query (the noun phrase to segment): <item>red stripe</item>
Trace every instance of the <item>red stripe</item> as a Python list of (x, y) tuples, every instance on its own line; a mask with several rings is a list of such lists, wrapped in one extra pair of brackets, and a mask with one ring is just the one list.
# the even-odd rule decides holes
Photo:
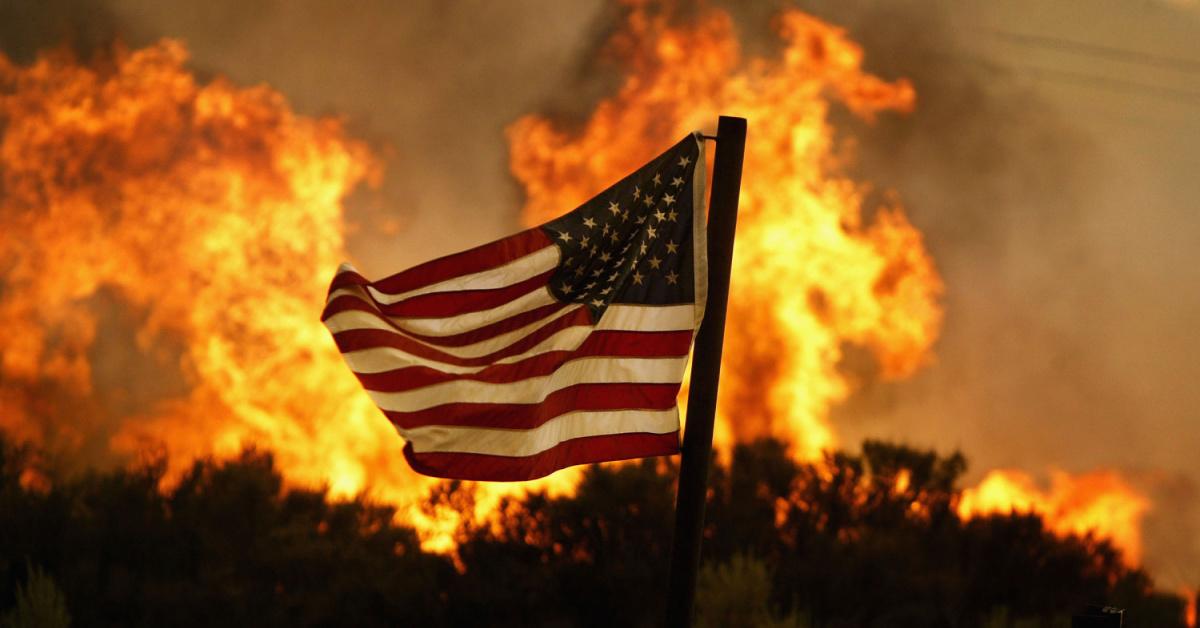
[(448, 453), (440, 452), (414, 453), (411, 443), (405, 445), (404, 454), (411, 467), (419, 473), (440, 478), (485, 481), (519, 481), (536, 479), (568, 466), (598, 462), (677, 454), (679, 450), (679, 438), (678, 431), (666, 434), (635, 433), (587, 437), (565, 441), (541, 453), (526, 457), (512, 457), (466, 453)]
[(370, 315), (403, 336), (420, 340), (429, 344), (445, 347), (459, 347), (481, 342), (511, 331), (524, 327), (542, 319), (547, 318), (571, 305), (570, 303), (560, 302), (551, 303), (462, 333), (443, 336), (435, 336), (419, 334), (401, 328), (393, 321), (380, 315), (370, 304), (357, 297), (346, 295), (341, 295), (328, 304), (322, 315), (323, 321), (337, 314), (349, 311), (359, 311)]
[(544, 287), (554, 274), (554, 269), (503, 288), (446, 292), (418, 295), (395, 303), (382, 304), (372, 300), (374, 307), (359, 298), (346, 295), (339, 296), (327, 305), (322, 315), (322, 321), (344, 309), (359, 309), (365, 311), (377, 311), (388, 316), (412, 318), (432, 318), (453, 316), (495, 308)]
[(413, 366), (377, 373), (356, 374), (365, 389), (380, 392), (402, 392), (449, 381), (474, 381), (492, 383), (505, 383), (551, 374), (567, 361), (587, 357), (675, 357), (687, 355), (692, 337), (691, 331), (653, 332), (634, 332), (602, 331), (594, 333), (575, 350), (559, 350), (535, 355), (513, 363), (493, 365), (475, 373), (447, 373), (425, 366)]
[(333, 280), (330, 291), (354, 285), (371, 285), (382, 292), (390, 294), (398, 294), (421, 288), (460, 276), (480, 272), (503, 265), (552, 244), (551, 240), (539, 228), (533, 228), (485, 245), (430, 261), (375, 282), (370, 282), (357, 273), (349, 272), (339, 273)]
[(559, 312), (572, 304), (562, 302), (557, 302), (515, 315), (503, 320), (462, 333), (444, 336), (429, 336), (420, 334), (408, 333), (408, 335), (432, 344), (451, 347), (464, 346), (484, 341), (521, 328)]
[(451, 403), (413, 412), (383, 411), (396, 426), (406, 429), (430, 425), (462, 426), (504, 429), (533, 429), (556, 417), (569, 412), (637, 409), (642, 410), (666, 410), (674, 407), (680, 386), (679, 383), (661, 384), (610, 383), (606, 384), (581, 384), (561, 389), (550, 394), (539, 404)]
[(570, 327), (592, 325), (591, 314), (587, 308), (579, 308), (562, 315), (513, 343), (493, 353), (473, 358), (464, 358), (449, 354), (401, 335), (395, 331), (372, 329), (358, 329), (339, 332), (334, 335), (335, 341), (342, 353), (365, 349), (387, 347), (395, 348), (425, 359), (461, 366), (486, 366), (500, 359), (523, 353), (557, 332)]

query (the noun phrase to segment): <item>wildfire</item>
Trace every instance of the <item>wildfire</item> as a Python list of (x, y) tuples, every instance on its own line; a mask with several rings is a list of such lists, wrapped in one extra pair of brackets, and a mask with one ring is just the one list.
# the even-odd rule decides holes
[[(882, 113), (911, 111), (916, 94), (907, 80), (885, 81), (862, 70), (863, 51), (841, 30), (797, 10), (784, 10), (775, 23), (784, 48), (779, 58), (742, 58), (730, 16), (718, 10), (699, 10), (680, 20), (669, 7), (657, 13), (632, 2), (623, 28), (610, 42), (606, 53), (627, 71), (615, 95), (599, 103), (588, 120), (573, 128), (542, 116), (523, 117), (509, 128), (511, 169), (526, 192), (525, 223), (538, 224), (576, 205), (689, 130), (711, 125), (722, 112), (746, 116), (750, 122), (733, 272), (717, 433), (721, 446), (767, 434), (785, 439), (801, 459), (818, 461), (820, 452), (837, 445), (830, 409), (853, 391), (853, 381), (841, 370), (846, 345), (868, 349), (882, 378), (904, 378), (930, 361), (942, 320), (942, 282), (918, 232), (898, 204), (878, 208), (870, 216), (863, 202), (870, 187), (842, 175), (849, 160), (846, 142), (839, 143), (829, 120), (830, 107), (841, 105), (868, 121)], [(963, 498), (963, 516), (1018, 508), (1038, 510), (1060, 534), (1092, 532), (1113, 539), (1131, 561), (1140, 560), (1140, 518), (1148, 503), (1113, 474), (1058, 475), (1051, 494), (1038, 493), (1031, 483), (1003, 482), (1018, 476), (997, 472)]]
[[(231, 456), (250, 444), (273, 450), (289, 482), (328, 486), (336, 497), (367, 491), (398, 506), (422, 534), (426, 550), (453, 549), (459, 507), (426, 500), (433, 482), (412, 473), (402, 461), (401, 442), (349, 373), (318, 317), (330, 274), (345, 257), (344, 197), (379, 171), (369, 150), (333, 120), (298, 116), (269, 86), (240, 88), (222, 79), (200, 85), (185, 67), (186, 51), (171, 41), (82, 64), (65, 53), (47, 54), (26, 68), (0, 57), (0, 428), (51, 447), (128, 454), (160, 446), (176, 467), (199, 455)], [(604, 54), (619, 61), (627, 74), (615, 95), (601, 102), (579, 129), (566, 130), (545, 117), (525, 116), (510, 127), (511, 169), (527, 194), (525, 222), (536, 224), (571, 208), (694, 128), (710, 125), (721, 112), (751, 118), (717, 436), (723, 445), (764, 435), (784, 438), (804, 460), (837, 445), (829, 410), (854, 390), (843, 368), (845, 347), (854, 345), (874, 356), (879, 377), (903, 378), (930, 361), (943, 314), (939, 305), (942, 283), (919, 234), (900, 206), (863, 207), (869, 187), (843, 175), (851, 153), (828, 122), (831, 107), (842, 106), (866, 119), (915, 107), (915, 90), (904, 79), (889, 82), (863, 72), (861, 50), (843, 31), (793, 9), (776, 21), (784, 49), (779, 57), (743, 59), (729, 15), (702, 8), (682, 19), (634, 5)], [(1137, 519), (1145, 504), (1118, 482), (1096, 485), (1100, 493), (1140, 505), (1122, 528), (1105, 527), (1093, 505), (1117, 502), (1045, 498), (1028, 502), (1054, 518), (1055, 530), (1100, 530), (1137, 556)], [(478, 485), (471, 508), (481, 517), (501, 496), (529, 485)], [(534, 485), (570, 492), (578, 471), (564, 471)], [(965, 514), (1004, 508), (978, 505), (987, 483), (964, 498)]]
[[(97, 438), (117, 452), (134, 452), (148, 444), (164, 448), (176, 470), (198, 455), (229, 456), (252, 444), (271, 449), (290, 481), (328, 486), (335, 495), (349, 495), (370, 487), (398, 503), (416, 497), (425, 484), (404, 467), (399, 440), (360, 390), (317, 317), (331, 271), (344, 256), (342, 197), (374, 171), (367, 147), (346, 137), (338, 122), (295, 116), (280, 95), (267, 87), (238, 88), (221, 79), (200, 86), (186, 69), (183, 45), (167, 41), (140, 51), (117, 50), (108, 58), (85, 66), (64, 53), (48, 54), (29, 67), (17, 67), (0, 56), (0, 190), (0, 327), (0, 427), (52, 447), (80, 447)], [(133, 338), (130, 350), (157, 367), (140, 381), (125, 381), (100, 359), (122, 332)], [(104, 313), (110, 301), (127, 313), (118, 321)], [(141, 400), (139, 390), (175, 392)]]
[(1149, 502), (1111, 471), (1100, 471), (1074, 476), (1058, 471), (1053, 473), (1049, 490), (1040, 489), (1029, 474), (1015, 470), (992, 470), (978, 486), (964, 491), (958, 509), (960, 516), (966, 518), (994, 513), (1025, 512), (1041, 513), (1052, 530), (1059, 534), (1093, 535), (1109, 539), (1122, 550), (1124, 559), (1134, 565), (1140, 563), (1142, 555), (1140, 527), (1141, 519), (1149, 507)]
[(630, 70), (616, 95), (600, 103), (589, 120), (577, 131), (566, 131), (547, 118), (529, 115), (510, 127), (512, 171), (526, 191), (525, 222), (535, 225), (583, 201), (598, 188), (633, 169), (655, 150), (695, 128), (712, 124), (720, 113), (735, 113), (753, 120), (747, 145), (721, 393), (721, 430), (727, 440), (770, 435), (785, 438), (808, 460), (836, 444), (828, 410), (851, 392), (850, 382), (839, 368), (847, 343), (870, 349), (885, 377), (903, 377), (927, 362), (943, 316), (937, 301), (943, 286), (919, 234), (899, 207), (880, 208), (871, 219), (864, 217), (863, 198), (868, 188), (838, 174), (842, 161), (827, 114), (835, 102), (868, 119), (883, 111), (908, 111), (914, 104), (914, 91), (906, 81), (886, 82), (861, 70), (862, 50), (840, 30), (796, 10), (781, 13), (776, 26), (786, 47), (781, 59), (742, 59), (730, 16), (717, 10), (705, 11), (686, 24), (674, 25), (669, 11), (652, 16), (639, 7), (631, 11), (624, 31), (612, 41), (608, 51)]

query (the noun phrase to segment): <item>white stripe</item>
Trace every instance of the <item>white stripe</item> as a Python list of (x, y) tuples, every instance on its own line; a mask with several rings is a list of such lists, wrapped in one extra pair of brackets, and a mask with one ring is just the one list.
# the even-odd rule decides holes
[(378, 303), (392, 304), (414, 296), (439, 292), (449, 292), (465, 290), (477, 290), (501, 288), (530, 278), (553, 269), (558, 265), (560, 253), (558, 247), (551, 244), (543, 248), (502, 265), (482, 271), (445, 280), (428, 286), (397, 294), (390, 294), (376, 289), (373, 285), (369, 286), (370, 293)]
[(667, 434), (679, 430), (678, 408), (665, 410), (634, 410), (589, 412), (581, 411), (560, 415), (533, 429), (517, 430), (454, 426), (428, 426), (398, 431), (412, 444), (414, 453), (446, 452), (467, 453), (519, 457), (535, 455), (565, 441), (578, 438), (633, 433)]
[[(495, 364), (507, 364), (552, 351), (576, 349), (595, 330), (618, 331), (622, 330), (651, 332), (693, 330), (693, 305), (687, 304), (674, 306), (633, 306), (613, 305), (609, 307), (597, 326), (573, 326), (559, 331), (524, 352), (495, 361)], [(462, 374), (479, 372), (490, 366), (459, 366), (413, 355), (405, 351), (390, 347), (381, 347), (347, 352), (343, 356), (353, 371), (362, 374), (372, 374), (412, 366), (426, 366), (444, 373)]]
[[(444, 373), (458, 374), (479, 372), (491, 365), (477, 366), (466, 366), (451, 364), (421, 357), (396, 348), (382, 347), (344, 353), (343, 356), (353, 371), (362, 374), (378, 373), (413, 366), (425, 366)], [(523, 353), (497, 360), (491, 364), (507, 364), (552, 351), (569, 351), (577, 348), (593, 330), (588, 326), (574, 326), (559, 331)]]
[[(413, 334), (432, 336), (444, 336), (467, 332), (543, 306), (558, 302), (546, 287), (541, 287), (513, 300), (490, 309), (467, 313), (454, 316), (413, 318), (384, 316), (403, 331)], [(360, 326), (345, 320), (339, 322), (335, 320), (349, 312), (339, 312), (325, 321), (326, 326), (334, 333), (351, 329), (366, 329), (381, 328), (373, 325), (367, 326)], [(340, 289), (330, 294), (329, 301), (339, 296), (351, 296), (370, 304), (360, 287)], [(352, 317), (350, 321), (358, 320)]]
[(614, 304), (608, 307), (595, 328), (601, 330), (656, 331), (669, 331), (694, 330), (694, 304), (687, 304), (667, 306)]
[[(553, 312), (519, 328), (472, 344), (457, 346), (442, 346), (400, 333), (402, 337), (430, 348), (461, 358), (474, 358), (491, 354), (501, 350), (535, 332), (542, 327), (564, 317), (570, 317), (574, 311), (584, 306), (576, 304), (565, 309)], [(331, 330), (370, 329), (397, 333), (395, 329), (372, 314), (356, 310), (352, 310), (339, 313), (327, 319), (326, 324)]]
[(550, 375), (529, 378), (508, 383), (495, 383), (461, 380), (440, 383), (405, 392), (366, 391), (383, 411), (414, 412), (450, 403), (485, 400), (489, 403), (508, 404), (537, 404), (545, 400), (551, 393), (577, 384), (654, 383), (675, 383), (681, 381), (688, 356), (663, 358), (630, 358), (588, 357), (566, 362)]

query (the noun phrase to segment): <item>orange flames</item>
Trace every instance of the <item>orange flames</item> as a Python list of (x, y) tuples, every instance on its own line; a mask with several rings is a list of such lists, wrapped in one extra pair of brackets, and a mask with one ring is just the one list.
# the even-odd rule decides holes
[(979, 485), (964, 491), (957, 511), (963, 518), (994, 513), (1025, 512), (1041, 513), (1051, 529), (1060, 534), (1093, 535), (1112, 540), (1115, 545), (1122, 549), (1125, 560), (1132, 564), (1140, 563), (1142, 555), (1140, 521), (1150, 504), (1145, 497), (1135, 491), (1113, 472), (1101, 471), (1075, 476), (1060, 472), (1053, 472), (1050, 489), (1040, 489), (1028, 474), (1014, 470), (992, 470)]
[(885, 82), (861, 70), (862, 51), (842, 31), (796, 10), (783, 13), (776, 24), (786, 47), (781, 60), (751, 59), (743, 63), (729, 15), (707, 10), (685, 25), (673, 25), (670, 13), (652, 15), (635, 8), (609, 49), (630, 71), (616, 95), (600, 103), (591, 118), (577, 131), (566, 132), (546, 118), (529, 116), (510, 127), (512, 170), (529, 197), (523, 215), (533, 225), (579, 203), (691, 129), (711, 125), (720, 113), (735, 113), (751, 119), (735, 256), (718, 435), (721, 442), (770, 435), (788, 439), (804, 458), (813, 459), (836, 443), (828, 418), (830, 408), (849, 394), (851, 385), (839, 368), (847, 343), (870, 349), (884, 377), (904, 377), (927, 361), (941, 322), (940, 279), (920, 237), (899, 207), (880, 208), (871, 219), (864, 217), (862, 200), (868, 188), (837, 174), (845, 156), (839, 155), (827, 114), (836, 101), (867, 119), (882, 111), (908, 111), (914, 104), (914, 91), (906, 81)]
[[(631, 6), (625, 26), (606, 49), (628, 72), (615, 95), (599, 103), (590, 118), (575, 129), (541, 116), (527, 116), (510, 127), (512, 171), (526, 192), (525, 223), (537, 224), (581, 202), (693, 128), (709, 128), (722, 112), (750, 119), (734, 265), (717, 434), (719, 445), (770, 434), (788, 441), (799, 458), (812, 461), (837, 444), (829, 410), (852, 392), (854, 382), (843, 372), (844, 347), (855, 346), (869, 350), (881, 378), (903, 378), (928, 363), (941, 323), (941, 280), (917, 230), (897, 204), (865, 211), (864, 200), (869, 188), (842, 175), (852, 144), (837, 141), (828, 114), (838, 104), (869, 121), (882, 112), (909, 112), (915, 105), (915, 91), (906, 80), (885, 81), (862, 71), (862, 50), (840, 30), (794, 9), (782, 12), (775, 24), (784, 46), (780, 59), (742, 58), (730, 16), (718, 10), (701, 10), (680, 24), (669, 8), (656, 14), (638, 5)], [(994, 475), (963, 498), (963, 516), (1016, 508), (1038, 510), (1058, 533), (1094, 532), (1114, 540), (1132, 561), (1140, 560), (1140, 518), (1148, 503), (1110, 472), (1074, 477), (1059, 474), (1051, 494), (1038, 493), (1030, 483), (997, 483), (1014, 475)]]
[[(249, 444), (272, 449), (289, 481), (327, 485), (339, 497), (366, 490), (393, 503), (422, 533), (427, 550), (451, 550), (457, 515), (452, 507), (419, 507), (433, 482), (410, 473), (402, 460), (400, 440), (357, 385), (318, 318), (329, 276), (346, 254), (343, 198), (377, 173), (368, 148), (346, 136), (338, 121), (300, 117), (269, 87), (239, 88), (222, 79), (199, 85), (186, 69), (184, 47), (170, 41), (84, 65), (57, 53), (20, 68), (0, 56), (0, 326), (0, 428), (54, 448), (126, 454), (161, 446), (177, 470), (197, 455), (231, 456)], [(750, 118), (718, 434), (720, 444), (766, 435), (787, 439), (802, 460), (838, 445), (829, 410), (854, 390), (844, 367), (845, 347), (860, 347), (874, 357), (878, 377), (903, 378), (928, 362), (941, 324), (941, 281), (919, 234), (899, 205), (864, 208), (868, 187), (843, 175), (853, 146), (835, 140), (829, 110), (840, 105), (864, 118), (912, 109), (916, 96), (907, 81), (884, 81), (861, 70), (862, 52), (842, 31), (795, 10), (783, 13), (776, 24), (784, 45), (781, 57), (743, 59), (728, 14), (699, 9), (684, 22), (634, 6), (605, 51), (628, 72), (615, 95), (599, 103), (587, 122), (569, 132), (546, 118), (527, 116), (509, 128), (512, 171), (527, 193), (525, 222), (537, 223), (574, 206), (691, 129), (709, 126), (721, 112)], [(1118, 481), (1096, 484), (1100, 502), (1044, 495), (1008, 503), (1042, 510), (1060, 531), (1097, 530), (1138, 556), (1137, 516), (1113, 528), (1093, 516), (1095, 503), (1145, 506)], [(475, 513), (487, 513), (499, 496), (522, 486), (486, 485), (475, 495)], [(964, 498), (964, 515), (1003, 509), (1003, 502), (982, 501), (987, 482)], [(569, 492), (579, 473), (568, 469), (537, 485)]]
[[(160, 444), (177, 466), (198, 455), (228, 456), (251, 444), (270, 448), (293, 481), (328, 485), (338, 496), (356, 493), (372, 480), (396, 498), (409, 494), (415, 481), (401, 461), (399, 441), (361, 392), (317, 318), (330, 272), (344, 256), (342, 198), (373, 171), (372, 159), (364, 145), (346, 138), (337, 121), (308, 119), (292, 113), (280, 95), (266, 87), (240, 89), (221, 79), (199, 86), (183, 65), (187, 56), (181, 44), (168, 41), (137, 52), (119, 51), (89, 68), (58, 52), (21, 69), (0, 58), (0, 120), (3, 124), (0, 212), (0, 326), (10, 331), (0, 336), (0, 426), (23, 437), (66, 448), (109, 435), (107, 445), (119, 452), (133, 452), (147, 443)], [(94, 357), (124, 337), (134, 346), (120, 348), (156, 365), (135, 382)], [(105, 320), (104, 303), (115, 300), (128, 314), (120, 321)], [(140, 399), (161, 387), (169, 393)]]

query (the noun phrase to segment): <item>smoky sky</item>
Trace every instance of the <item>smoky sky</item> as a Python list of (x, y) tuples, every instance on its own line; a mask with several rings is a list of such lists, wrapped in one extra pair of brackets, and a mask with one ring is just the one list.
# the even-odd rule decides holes
[[(853, 140), (860, 160), (851, 175), (872, 185), (874, 201), (894, 192), (922, 233), (946, 282), (946, 318), (934, 365), (903, 382), (881, 382), (852, 349), (844, 369), (864, 386), (833, 418), (844, 445), (871, 435), (968, 454), (975, 478), (991, 467), (1017, 467), (1042, 474), (1053, 466), (1077, 473), (1100, 467), (1120, 468), (1156, 501), (1147, 526), (1147, 564), (1174, 580), (1200, 582), (1200, 458), (1200, 385), (1200, 273), (1195, 250), (1199, 232), (1200, 107), (1127, 87), (1139, 81), (1200, 94), (1200, 76), (1017, 44), (1001, 34), (1021, 30), (1179, 56), (1200, 34), (1196, 9), (1152, 2), (1014, 2), (998, 8), (976, 3), (811, 0), (798, 6), (846, 28), (864, 46), (866, 69), (889, 79), (908, 77), (919, 93), (916, 111), (867, 123), (835, 111), (840, 137)], [(67, 0), (33, 3), (0, 0), (0, 48), (17, 61), (29, 61), (38, 49), (64, 42), (84, 52), (118, 39), (137, 47), (167, 36), (185, 40), (200, 77), (222, 74), (240, 84), (270, 83), (303, 114), (342, 116), (353, 134), (370, 142), (385, 163), (383, 186), (351, 198), (349, 250), (366, 273), (378, 275), (507, 234), (519, 227), (520, 192), (508, 175), (504, 127), (526, 112), (581, 116), (613, 85), (613, 75), (592, 61), (620, 11), (598, 0), (518, 2), (356, 2)], [(781, 2), (727, 2), (749, 54), (769, 54), (775, 49), (769, 21)]]

